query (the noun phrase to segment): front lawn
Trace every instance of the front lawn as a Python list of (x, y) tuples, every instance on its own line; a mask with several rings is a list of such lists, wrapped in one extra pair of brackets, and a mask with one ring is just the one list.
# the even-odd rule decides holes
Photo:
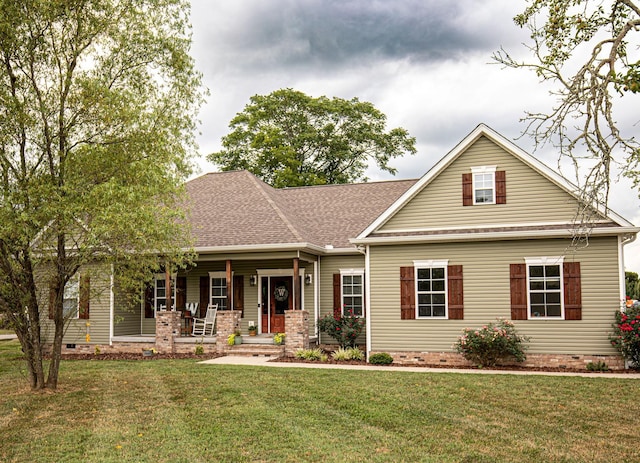
[(430, 462), (583, 462), (640, 461), (640, 452), (636, 443), (640, 421), (640, 407), (637, 395), (640, 381), (632, 379), (349, 371), (208, 365), (199, 365), (196, 360), (66, 361), (62, 363), (59, 392), (32, 393), (28, 390), (17, 341), (3, 341), (0, 345), (0, 462), (203, 462), (220, 461), (301, 462), (419, 461)]

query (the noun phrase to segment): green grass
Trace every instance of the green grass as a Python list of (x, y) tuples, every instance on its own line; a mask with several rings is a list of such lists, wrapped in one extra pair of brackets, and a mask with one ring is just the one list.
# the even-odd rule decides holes
[(0, 462), (202, 462), (221, 461), (298, 462), (422, 461), (427, 462), (581, 462), (640, 461), (637, 438), (640, 421), (640, 407), (637, 395), (640, 381), (631, 379), (349, 371), (208, 365), (200, 365), (194, 360), (107, 361), (67, 361), (62, 363), (59, 392), (30, 393), (16, 340), (0, 343)]

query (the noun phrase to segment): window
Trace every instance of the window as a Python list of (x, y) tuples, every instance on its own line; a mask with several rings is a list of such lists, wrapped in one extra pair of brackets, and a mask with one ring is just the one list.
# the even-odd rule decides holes
[(74, 278), (69, 280), (65, 286), (63, 297), (63, 316), (65, 319), (72, 318), (78, 318), (79, 314), (79, 278)]
[(364, 316), (364, 270), (353, 270), (345, 271), (341, 270), (341, 290), (342, 298), (341, 305), (343, 314), (352, 312), (356, 316), (360, 317)]
[[(155, 277), (154, 300), (154, 309), (155, 311), (163, 309), (166, 309), (167, 305), (166, 277), (164, 274), (160, 274)], [(175, 280), (172, 276), (171, 286), (172, 300), (172, 305), (175, 305), (176, 287)]]
[(227, 291), (226, 272), (210, 272), (210, 304), (218, 304), (218, 310), (227, 310)]
[(476, 167), (472, 168), (473, 182), (473, 204), (496, 204), (495, 183), (495, 176), (496, 166), (484, 166), (482, 167)]
[(428, 261), (426, 262), (414, 262), (415, 272), (416, 302), (417, 318), (447, 318), (447, 261)]
[(544, 258), (526, 259), (527, 267), (527, 281), (529, 305), (529, 318), (563, 318), (563, 288), (562, 284), (563, 278), (562, 270), (563, 266), (563, 257), (550, 257)]

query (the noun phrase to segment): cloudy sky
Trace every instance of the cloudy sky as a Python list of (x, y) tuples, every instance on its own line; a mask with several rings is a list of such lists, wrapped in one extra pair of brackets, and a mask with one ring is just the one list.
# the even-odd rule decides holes
[[(480, 123), (485, 123), (550, 166), (558, 166), (557, 154), (547, 147), (535, 151), (531, 139), (520, 136), (525, 127), (520, 120), (526, 111), (546, 111), (554, 104), (548, 92), (551, 87), (541, 84), (531, 72), (503, 68), (491, 62), (491, 54), (503, 47), (516, 57), (529, 58), (524, 44), (529, 35), (514, 24), (512, 18), (525, 8), (525, 2), (513, 0), (463, 0), (454, 2), (437, 0), (192, 0), (193, 55), (211, 94), (201, 112), (200, 165), (202, 173), (216, 169), (204, 160), (206, 154), (221, 149), (220, 140), (228, 131), (228, 122), (257, 94), (268, 94), (280, 88), (293, 88), (315, 97), (323, 95), (371, 102), (388, 117), (388, 128), (405, 127), (417, 140), (418, 155), (393, 160), (391, 164), (399, 170), (395, 178), (416, 178), (421, 176)], [(640, 225), (640, 201), (628, 181), (614, 185), (611, 207), (636, 225)], [(630, 97), (624, 102), (626, 110), (620, 113), (620, 123), (637, 129), (639, 97)], [(640, 271), (640, 240), (626, 247), (625, 263), (628, 270)], [(367, 174), (372, 181), (391, 178), (389, 174), (372, 169)], [(573, 172), (567, 169), (563, 174), (574, 181)]]

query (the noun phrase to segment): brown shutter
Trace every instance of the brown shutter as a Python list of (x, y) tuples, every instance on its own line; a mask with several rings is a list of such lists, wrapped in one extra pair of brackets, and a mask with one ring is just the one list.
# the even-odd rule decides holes
[(473, 205), (472, 173), (462, 173), (462, 188), (463, 206), (469, 206)]
[(154, 283), (150, 283), (150, 284), (146, 286), (144, 294), (144, 304), (145, 318), (154, 318), (153, 306), (154, 300)]
[(526, 271), (526, 264), (510, 264), (510, 278), (511, 300), (511, 320), (527, 320), (527, 294)]
[(337, 274), (333, 274), (333, 309), (334, 317), (340, 317), (342, 314), (342, 310), (341, 287), (341, 276), (338, 272)]
[(400, 291), (401, 299), (400, 303), (401, 307), (401, 319), (405, 320), (410, 319), (416, 319), (415, 306), (415, 290), (414, 267), (400, 267)]
[(244, 279), (243, 275), (234, 275), (233, 278), (233, 300), (234, 310), (238, 310), (241, 311), (241, 317), (245, 316), (244, 315)]
[(581, 285), (580, 262), (566, 262), (563, 265), (564, 293), (565, 320), (581, 320)]
[(56, 294), (56, 288), (55, 283), (51, 282), (50, 281), (49, 288), (49, 300), (48, 315), (49, 319), (54, 319), (55, 312)]
[(496, 171), (495, 174), (496, 201), (496, 204), (506, 204), (506, 171)]
[(210, 300), (210, 280), (208, 276), (201, 276), (199, 285), (200, 291), (200, 295), (199, 314), (196, 316), (202, 318), (206, 315), (206, 311)]
[(448, 288), (447, 286), (448, 298), (448, 319), (464, 319), (463, 302), (463, 270), (462, 265), (452, 265), (448, 267), (447, 272)]
[(79, 286), (79, 319), (89, 319), (90, 299), (90, 277), (87, 275), (85, 275), (80, 278)]
[(176, 289), (175, 306), (176, 310), (186, 310), (187, 282), (186, 277), (176, 277)]

